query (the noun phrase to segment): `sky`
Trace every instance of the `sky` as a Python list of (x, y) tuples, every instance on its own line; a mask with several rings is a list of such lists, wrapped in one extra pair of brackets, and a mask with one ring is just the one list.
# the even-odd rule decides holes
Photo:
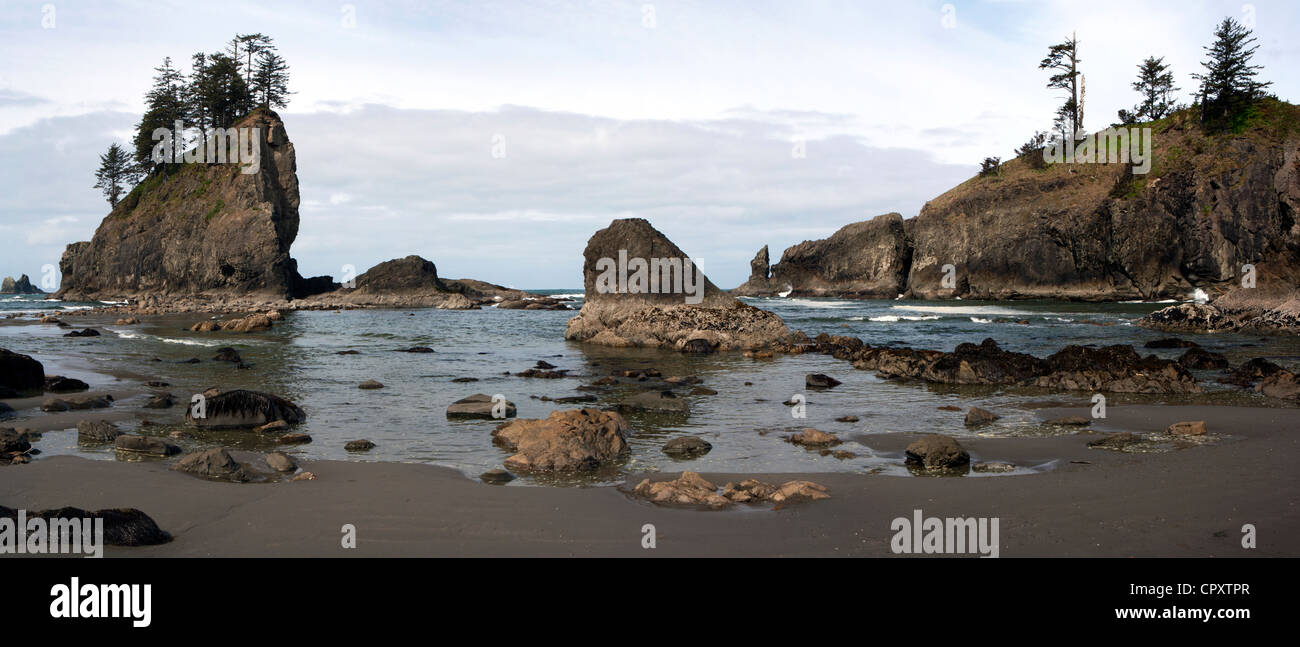
[(335, 275), (413, 253), (434, 261), (443, 277), (481, 279), (520, 288), (581, 287), (582, 251), (589, 236), (617, 217), (645, 217), (695, 259), (716, 284), (730, 288), (746, 280), (755, 251), (768, 244), (774, 263), (788, 245), (825, 237), (846, 224), (894, 211), (913, 218), (929, 200), (972, 176), (985, 156), (1007, 157), (1036, 130), (1046, 130), (1060, 98), (1037, 65), (1050, 45), (1076, 33), (1086, 81), (1085, 127), (1102, 128), (1139, 99), (1130, 86), (1142, 58), (1164, 55), (1187, 102), (1216, 24), (1229, 15), (1255, 28), (1263, 77), (1284, 100), (1300, 99), (1300, 6), (1293, 0), (1265, 2), (1016, 1), (893, 2), (714, 0), (691, 2), (546, 1), (514, 2), (169, 2), (164, 0), (27, 2), (0, 0), (0, 276), (28, 273), (35, 284), (71, 241), (88, 240), (110, 207), (92, 183), (99, 156), (112, 142), (128, 143), (156, 67), (168, 55), (186, 71), (191, 53), (220, 51), (235, 32), (269, 34), (290, 66), (292, 103), (280, 112), (297, 153), (302, 222), (292, 253), (304, 275)]

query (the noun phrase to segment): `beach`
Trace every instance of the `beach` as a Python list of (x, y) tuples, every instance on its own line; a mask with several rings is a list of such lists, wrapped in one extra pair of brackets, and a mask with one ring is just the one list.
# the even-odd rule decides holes
[[(997, 517), (1000, 521), (1000, 557), (1227, 557), (1294, 556), (1300, 543), (1300, 490), (1292, 465), (1299, 443), (1300, 410), (1221, 407), (1160, 407), (1136, 405), (1111, 408), (1106, 424), (1117, 429), (1156, 431), (1171, 418), (1203, 420), (1226, 439), (1215, 444), (1162, 453), (1126, 453), (1086, 448), (1090, 434), (1028, 439), (974, 439), (964, 443), (975, 457), (990, 455), (1021, 462), (1061, 459), (1061, 467), (1039, 474), (993, 478), (907, 477), (845, 473), (756, 475), (774, 480), (808, 477), (828, 487), (832, 497), (773, 510), (771, 506), (717, 510), (663, 508), (630, 497), (626, 487), (502, 487), (481, 483), (445, 467), (392, 462), (302, 461), (316, 480), (241, 484), (204, 481), (169, 470), (165, 462), (130, 463), (59, 456), (0, 471), (1, 504), (33, 510), (72, 505), (88, 509), (134, 507), (146, 512), (175, 537), (171, 543), (144, 547), (107, 547), (107, 557), (172, 556), (378, 557), (415, 556), (719, 556), (891, 556), (891, 520), (922, 510), (926, 517)], [(871, 441), (883, 452), (900, 452), (913, 435), (901, 434)], [(1258, 527), (1258, 548), (1242, 549), (1242, 525)], [(341, 548), (343, 524), (356, 526), (356, 549)], [(647, 550), (641, 544), (644, 524), (655, 525), (657, 547)], [(715, 482), (757, 476), (704, 473)], [(1051, 415), (1086, 414), (1086, 410), (1052, 410)]]

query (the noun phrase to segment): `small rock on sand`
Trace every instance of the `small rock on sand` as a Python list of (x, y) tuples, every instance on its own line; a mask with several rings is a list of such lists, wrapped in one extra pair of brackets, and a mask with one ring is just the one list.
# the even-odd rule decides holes
[(1089, 418), (1081, 416), (1065, 416), (1046, 420), (1044, 424), (1064, 426), (1088, 426), (1093, 421)]
[(1208, 433), (1207, 427), (1205, 421), (1181, 421), (1169, 426), (1166, 431), (1171, 435), (1180, 436), (1202, 436)]

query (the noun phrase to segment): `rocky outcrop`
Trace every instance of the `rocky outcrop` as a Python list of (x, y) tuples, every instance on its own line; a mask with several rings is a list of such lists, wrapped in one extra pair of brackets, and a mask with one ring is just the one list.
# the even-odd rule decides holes
[(43, 294), (44, 292), (31, 284), (29, 278), (26, 274), (22, 274), (16, 281), (11, 277), (5, 277), (0, 283), (0, 294)]
[(873, 347), (854, 337), (822, 335), (809, 342), (785, 345), (780, 350), (796, 353), (818, 352), (851, 362), (859, 370), (875, 370), (879, 377), (913, 379), (942, 384), (978, 384), (1129, 393), (1198, 393), (1202, 391), (1194, 376), (1180, 363), (1150, 355), (1142, 357), (1131, 346), (1119, 345), (1097, 348), (1071, 345), (1046, 358), (1003, 350), (993, 339), (986, 339), (979, 344), (961, 343), (951, 352), (883, 346)]
[(690, 260), (684, 252), (643, 219), (619, 219), (592, 236), (584, 252), (584, 304), (578, 315), (568, 322), (565, 339), (618, 347), (651, 347), (693, 351), (740, 350), (765, 347), (788, 336), (789, 331), (777, 315), (744, 304), (717, 288)]
[(303, 296), (299, 291), (314, 284), (299, 275), (289, 251), (299, 229), (299, 189), (294, 148), (277, 113), (258, 108), (234, 127), (258, 129), (259, 165), (253, 173), (243, 173), (243, 164), (217, 163), (165, 164), (152, 173), (124, 198), (101, 223), (90, 242), (69, 244), (60, 263), (63, 271), (60, 299), (116, 298), (143, 295), (261, 295), (271, 299)]
[(1202, 333), (1235, 332), (1265, 334), (1300, 334), (1300, 253), (1287, 258), (1264, 263), (1256, 267), (1254, 286), (1236, 285), (1221, 296), (1206, 304), (1188, 303), (1163, 308), (1140, 319), (1137, 324), (1152, 329), (1173, 332), (1195, 332)]
[[(891, 213), (845, 226), (826, 239), (804, 242), (786, 249), (778, 263), (771, 268), (770, 276), (761, 277), (752, 271), (750, 280), (732, 292), (739, 296), (772, 296), (789, 291), (788, 296), (834, 296), (846, 298), (893, 298), (905, 290), (911, 259), (911, 248), (907, 239), (904, 220), (899, 213)], [(760, 254), (766, 260), (766, 246)], [(756, 270), (756, 258), (750, 267)]]
[(626, 438), (631, 426), (618, 413), (589, 409), (555, 410), (545, 419), (519, 419), (502, 424), (491, 433), (495, 443), (517, 452), (505, 460), (505, 468), (517, 471), (565, 471), (592, 470), (627, 456), (630, 451)]
[[(1191, 109), (1161, 121), (1153, 130), (1154, 150), (1149, 174), (1133, 174), (1128, 163), (1055, 163), (1039, 169), (1026, 158), (1010, 160), (995, 175), (975, 177), (926, 203), (917, 217), (899, 224), (876, 223), (889, 216), (850, 225), (826, 240), (801, 243), (786, 250), (767, 281), (750, 280), (737, 292), (759, 296), (789, 289), (795, 294), (854, 297), (892, 297), (899, 292), (913, 298), (1058, 299), (1097, 301), (1186, 298), (1198, 288), (1215, 295), (1240, 282), (1244, 265), (1277, 261), (1288, 267), (1299, 267), (1290, 252), (1300, 247), (1300, 136), (1292, 126), (1300, 117), (1300, 107), (1267, 98), (1257, 104), (1253, 120), (1239, 133), (1206, 134)], [(1176, 313), (1162, 323), (1172, 330), (1294, 327), (1300, 301), (1237, 305), (1227, 298), (1220, 311)], [(889, 285), (901, 271), (905, 288), (890, 295)], [(866, 251), (860, 254), (837, 243), (852, 240)], [(1248, 314), (1251, 323), (1230, 320)]]

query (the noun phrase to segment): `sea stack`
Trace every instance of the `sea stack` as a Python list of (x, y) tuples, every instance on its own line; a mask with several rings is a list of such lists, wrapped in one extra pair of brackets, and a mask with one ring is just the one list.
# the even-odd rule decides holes
[[(826, 239), (803, 242), (786, 249), (778, 263), (767, 273), (767, 247), (751, 263), (751, 278), (732, 292), (740, 296), (772, 296), (788, 291), (790, 296), (831, 296), (845, 298), (894, 298), (905, 290), (911, 259), (911, 250), (903, 217), (897, 213), (889, 213), (845, 226)], [(764, 267), (760, 273), (758, 265), (761, 259)]]
[(591, 237), (584, 253), (584, 305), (577, 316), (568, 322), (565, 339), (617, 347), (650, 347), (695, 352), (765, 348), (791, 334), (777, 315), (745, 304), (715, 286), (681, 249), (644, 219), (618, 219)]
[(277, 113), (260, 107), (233, 127), (255, 129), (259, 165), (249, 168), (243, 163), (176, 163), (160, 165), (117, 204), (99, 226), (91, 240), (68, 245), (61, 262), (62, 284), (58, 297), (65, 299), (117, 298), (138, 296), (259, 295), (271, 299), (293, 298), (334, 287), (329, 280), (303, 280), (289, 251), (299, 229), (299, 189), (294, 148)]

